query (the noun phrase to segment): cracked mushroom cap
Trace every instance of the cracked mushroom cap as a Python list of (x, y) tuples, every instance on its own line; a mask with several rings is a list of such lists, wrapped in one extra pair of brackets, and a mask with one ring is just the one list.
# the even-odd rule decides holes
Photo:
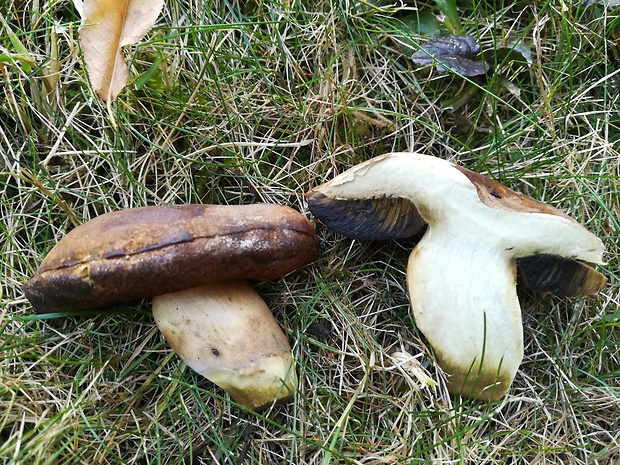
[(591, 295), (601, 290), (607, 280), (593, 266), (602, 263), (603, 243), (581, 225), (557, 209), (518, 193), (489, 178), (441, 159), (416, 153), (393, 153), (374, 158), (352, 168), (307, 194), (308, 204), (313, 214), (330, 229), (349, 237), (361, 239), (389, 239), (409, 237), (427, 228), (424, 235), (411, 254), (407, 270), (408, 291), (416, 324), (433, 347), (439, 362), (447, 376), (450, 390), (455, 393), (484, 400), (500, 399), (510, 386), (523, 356), (523, 336), (520, 308), (516, 293), (517, 267), (528, 287), (565, 296)]
[(175, 292), (209, 282), (237, 279), (271, 280), (291, 272), (316, 259), (317, 249), (313, 224), (297, 211), (284, 206), (268, 204), (237, 206), (203, 205), (170, 205), (134, 208), (101, 215), (77, 227), (60, 240), (45, 258), (36, 272), (24, 287), (25, 295), (38, 313), (102, 308), (130, 300)]

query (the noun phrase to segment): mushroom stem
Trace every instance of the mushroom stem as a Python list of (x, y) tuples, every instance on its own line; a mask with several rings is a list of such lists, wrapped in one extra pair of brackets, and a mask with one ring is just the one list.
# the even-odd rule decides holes
[(492, 248), (481, 247), (486, 241), (478, 237), (464, 237), (446, 232), (433, 230), (428, 232), (412, 252), (407, 269), (407, 282), (412, 311), (416, 324), (434, 349), (437, 358), (447, 376), (450, 390), (468, 397), (484, 400), (497, 399), (505, 393), (517, 371), (523, 356), (523, 338), (521, 313), (516, 291), (516, 268), (512, 260)]
[(153, 315), (160, 330), (172, 348), (188, 366), (228, 392), (237, 403), (254, 410), (261, 410), (276, 401), (281, 402), (290, 400), (295, 390), (296, 379), (288, 341), (268, 307), (256, 291), (244, 280), (237, 280), (213, 283), (174, 293), (153, 297)]

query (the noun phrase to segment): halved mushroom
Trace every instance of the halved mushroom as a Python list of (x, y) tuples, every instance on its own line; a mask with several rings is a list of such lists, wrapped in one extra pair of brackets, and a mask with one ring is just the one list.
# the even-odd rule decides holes
[(483, 400), (497, 400), (505, 394), (512, 382), (523, 357), (523, 334), (520, 308), (516, 292), (517, 268), (528, 285), (534, 289), (566, 296), (590, 295), (599, 292), (607, 279), (594, 269), (594, 264), (601, 264), (604, 248), (601, 241), (577, 222), (555, 208), (515, 192), (494, 180), (441, 159), (416, 153), (393, 153), (377, 157), (354, 167), (306, 194), (311, 212), (332, 230), (352, 238), (367, 239), (403, 238), (414, 235), (428, 225), (424, 235), (411, 254), (407, 270), (407, 285), (415, 322), (432, 346), (447, 377), (451, 392)]
[(317, 249), (313, 224), (295, 210), (277, 205), (257, 204), (240, 206), (190, 205), (135, 208), (102, 215), (75, 228), (52, 249), (23, 290), (36, 311), (43, 313), (101, 308), (134, 299), (154, 296), (154, 316), (166, 339), (188, 365), (227, 390), (236, 401), (249, 408), (259, 409), (275, 401), (289, 399), (295, 387), (295, 377), (287, 339), (263, 301), (245, 279), (265, 281), (278, 278), (316, 259)]

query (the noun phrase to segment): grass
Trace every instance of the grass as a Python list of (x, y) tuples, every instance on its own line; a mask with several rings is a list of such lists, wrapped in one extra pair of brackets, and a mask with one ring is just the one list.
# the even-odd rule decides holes
[[(463, 32), (474, 34), (486, 50), (520, 38), (532, 51), (533, 65), (509, 65), (488, 79), (467, 79), (414, 68), (397, 40), (416, 4), (373, 7), (373, 2), (231, 1), (190, 2), (169, 0), (157, 25), (141, 44), (126, 49), (132, 80), (113, 107), (114, 127), (105, 104), (93, 97), (79, 51), (77, 15), (70, 1), (2, 3), (0, 44), (0, 192), (2, 286), (0, 332), (0, 457), (5, 464), (213, 464), (217, 463), (312, 464), (620, 464), (620, 288), (619, 245), (620, 138), (619, 9), (594, 6), (588, 9), (561, 0), (458, 3)], [(225, 393), (191, 371), (171, 352), (154, 325), (147, 302), (132, 302), (104, 312), (48, 318), (34, 314), (20, 289), (53, 245), (74, 226), (109, 210), (166, 203), (244, 204), (262, 201), (288, 205), (308, 214), (303, 193), (355, 164), (386, 151), (421, 151), (460, 163), (567, 212), (603, 239), (608, 250), (603, 271), (610, 281), (599, 297), (568, 300), (520, 290), (526, 344), (524, 361), (508, 396), (499, 403), (479, 404), (448, 394), (432, 351), (410, 317), (403, 273), (413, 242), (359, 243), (338, 236), (317, 225), (322, 252), (318, 261), (296, 274), (257, 287), (290, 337), (300, 379), (296, 402), (257, 414), (237, 408)], [(418, 3), (423, 10), (436, 8), (434, 3)]]

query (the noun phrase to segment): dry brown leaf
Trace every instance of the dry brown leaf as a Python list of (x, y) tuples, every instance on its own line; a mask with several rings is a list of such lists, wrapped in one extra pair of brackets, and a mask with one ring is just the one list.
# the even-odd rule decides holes
[(128, 81), (128, 69), (121, 50), (122, 46), (135, 43), (142, 39), (154, 25), (157, 18), (163, 7), (164, 0), (84, 0), (81, 13), (82, 19), (80, 34), (82, 49), (93, 88), (102, 100), (113, 101)]

